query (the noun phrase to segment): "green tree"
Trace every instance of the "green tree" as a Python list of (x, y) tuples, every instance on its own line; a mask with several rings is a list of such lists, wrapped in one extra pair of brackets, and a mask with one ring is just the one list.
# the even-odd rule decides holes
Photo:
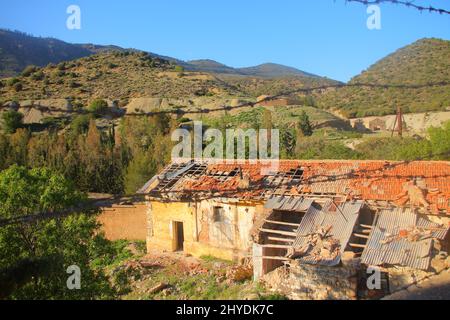
[(304, 136), (312, 136), (313, 132), (313, 130), (310, 122), (309, 117), (305, 111), (301, 111), (303, 112), (300, 115), (299, 124), (299, 128)]
[(261, 127), (268, 130), (273, 129), (273, 126), (272, 113), (270, 110), (266, 109), (264, 109), (262, 117), (262, 122)]
[(108, 103), (105, 100), (101, 99), (96, 99), (92, 101), (88, 108), (89, 111), (93, 113), (101, 113), (105, 111), (108, 107)]
[(24, 124), (22, 122), (23, 120), (23, 114), (13, 110), (3, 113), (2, 115), (4, 130), (7, 133), (13, 133)]
[(439, 160), (450, 160), (450, 121), (448, 121), (440, 128), (430, 128), (429, 131), (430, 140), (433, 156), (434, 159)]
[[(108, 255), (108, 243), (98, 231), (99, 226), (94, 215), (83, 213), (73, 214), (69, 216), (57, 215), (57, 213), (79, 204), (85, 200), (85, 196), (75, 190), (72, 184), (61, 175), (55, 174), (47, 169), (28, 169), (15, 165), (0, 173), (0, 217), (4, 219), (17, 218), (28, 215), (37, 215), (41, 212), (53, 212), (56, 216), (52, 218), (41, 217), (31, 222), (13, 224), (0, 228), (0, 271), (13, 270), (14, 272), (1, 272), (2, 282), (9, 290), (9, 299), (109, 299), (114, 297), (115, 293), (101, 269), (94, 267), (93, 262), (103, 258)], [(68, 277), (67, 268), (73, 265), (77, 266), (81, 269), (82, 281), (81, 290), (68, 290), (66, 285)], [(37, 262), (40, 270), (34, 270), (34, 278), (28, 277), (22, 273)]]
[(91, 119), (91, 115), (77, 115), (72, 121), (70, 125), (71, 131), (72, 129), (73, 134), (77, 136), (81, 134), (85, 134), (88, 130), (89, 128), (89, 124)]

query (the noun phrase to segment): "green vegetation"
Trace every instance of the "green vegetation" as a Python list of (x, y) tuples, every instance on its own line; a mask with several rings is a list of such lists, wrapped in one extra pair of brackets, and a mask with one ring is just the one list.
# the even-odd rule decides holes
[(22, 71), (21, 75), (24, 77), (28, 77), (35, 72), (36, 72), (37, 68), (36, 66), (28, 66)]
[[(445, 110), (445, 108), (450, 106), (450, 85), (445, 86), (427, 86), (420, 88), (406, 88), (396, 87), (386, 88), (350, 87), (339, 89), (316, 97), (320, 108), (339, 109), (342, 114), (348, 117), (363, 117), (368, 116), (394, 114), (399, 105), (404, 112), (421, 112)], [(422, 39), (413, 44), (401, 49), (381, 60), (364, 72), (351, 80), (349, 84), (364, 83), (386, 85), (386, 84), (403, 86), (422, 84), (446, 82), (450, 79), (450, 41), (435, 39)]]
[(22, 127), (23, 123), (22, 124), (23, 118), (23, 114), (13, 110), (5, 112), (0, 116), (2, 116), (4, 131), (7, 133), (12, 134), (10, 133), (15, 133), (18, 128)]
[[(93, 266), (92, 262), (108, 255), (108, 243), (98, 232), (98, 226), (94, 215), (81, 213), (65, 217), (43, 218), (28, 224), (13, 224), (0, 228), (0, 284), (1, 294), (11, 299), (111, 299), (116, 295), (102, 270)], [(45, 211), (59, 211), (81, 203), (85, 199), (84, 195), (76, 191), (71, 183), (61, 175), (55, 174), (46, 169), (36, 169), (30, 170), (15, 165), (0, 173), (0, 215), (2, 219), (16, 218)], [(68, 290), (66, 284), (68, 277), (66, 270), (71, 265), (79, 266), (82, 274), (82, 285), (80, 290)]]
[[(0, 170), (6, 169), (13, 164), (17, 164), (33, 168), (38, 167), (47, 167), (73, 181), (77, 188), (82, 191), (118, 194), (128, 193), (133, 194), (153, 175), (169, 162), (172, 143), (169, 134), (170, 130), (175, 124), (166, 116), (160, 116), (124, 119), (119, 127), (119, 134), (112, 128), (108, 131), (100, 131), (91, 115), (80, 115), (75, 118), (70, 125), (70, 129), (62, 133), (55, 130), (48, 130), (36, 135), (31, 135), (29, 130), (17, 128), (17, 124), (9, 126), (16, 130), (9, 130), (7, 134), (0, 134)], [(116, 138), (120, 136), (121, 144), (116, 143)]]
[(90, 112), (98, 114), (103, 112), (108, 108), (108, 104), (105, 100), (101, 99), (96, 99), (92, 101), (89, 106), (88, 109)]
[(425, 139), (421, 138), (402, 138), (398, 137), (390, 138), (371, 138), (356, 146), (356, 152), (360, 153), (360, 158), (367, 159), (406, 160), (450, 160), (450, 122), (448, 122), (441, 128), (430, 128), (428, 131), (429, 138)]
[(299, 123), (299, 128), (303, 136), (312, 136), (313, 132), (313, 130), (308, 116), (306, 112), (304, 111), (301, 112)]

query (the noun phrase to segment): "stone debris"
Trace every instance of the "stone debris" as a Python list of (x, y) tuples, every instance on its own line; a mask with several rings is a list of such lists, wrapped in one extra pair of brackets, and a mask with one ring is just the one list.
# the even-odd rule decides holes
[(152, 288), (147, 292), (150, 294), (155, 294), (159, 292), (163, 291), (163, 290), (168, 288), (168, 284), (164, 283), (159, 283), (159, 284)]
[(330, 233), (332, 226), (326, 227), (319, 227), (316, 232), (308, 235), (307, 236), (306, 244), (301, 247), (295, 247), (289, 248), (286, 257), (293, 259), (298, 259), (302, 257), (307, 256), (313, 257), (315, 261), (330, 260), (335, 259), (340, 253), (340, 245), (339, 241), (331, 236)]
[(433, 229), (431, 228), (409, 227), (411, 228), (403, 229), (399, 230), (397, 234), (386, 233), (386, 237), (382, 240), (380, 240), (380, 244), (388, 244), (398, 240), (405, 239), (410, 242), (416, 242), (428, 239), (433, 237)]
[(253, 266), (249, 263), (245, 264), (231, 267), (226, 273), (226, 277), (227, 281), (232, 282), (240, 282), (251, 279), (253, 276)]

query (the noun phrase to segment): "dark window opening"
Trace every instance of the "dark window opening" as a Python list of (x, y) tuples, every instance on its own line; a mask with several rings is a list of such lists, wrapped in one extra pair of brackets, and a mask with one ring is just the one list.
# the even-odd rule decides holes
[(214, 207), (213, 210), (213, 222), (217, 223), (224, 222), (225, 218), (224, 208), (222, 207)]

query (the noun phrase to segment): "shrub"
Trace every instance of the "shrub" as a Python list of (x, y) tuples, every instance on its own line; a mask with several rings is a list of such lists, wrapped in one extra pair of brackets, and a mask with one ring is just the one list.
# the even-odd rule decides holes
[(87, 132), (88, 130), (91, 117), (90, 115), (77, 115), (73, 120), (70, 126), (72, 131), (75, 135), (83, 134)]
[(4, 125), (4, 132), (13, 134), (12, 133), (16, 132), (16, 130), (22, 126), (23, 116), (22, 114), (16, 111), (7, 111), (2, 114), (2, 117)]
[(23, 86), (22, 83), (19, 82), (14, 85), (14, 90), (17, 92), (19, 92), (23, 90)]
[(31, 77), (31, 79), (35, 81), (39, 81), (44, 79), (44, 73), (41, 71), (34, 73)]
[(68, 82), (70, 83), (68, 84), (70, 88), (77, 88), (81, 86), (80, 84), (72, 80)]
[(13, 79), (9, 79), (7, 82), (8, 87), (9, 86), (13, 86), (17, 83), (20, 82), (19, 79), (15, 78), (11, 78)]
[(185, 71), (184, 67), (178, 65), (176, 66), (175, 66), (174, 70), (179, 73), (183, 73)]
[(89, 111), (95, 113), (100, 113), (106, 109), (107, 109), (108, 105), (106, 101), (102, 99), (94, 99), (96, 100), (92, 101), (88, 108)]
[(36, 72), (37, 68), (37, 67), (30, 65), (31, 66), (27, 66), (22, 72), (21, 75), (25, 77), (29, 77), (32, 73)]

